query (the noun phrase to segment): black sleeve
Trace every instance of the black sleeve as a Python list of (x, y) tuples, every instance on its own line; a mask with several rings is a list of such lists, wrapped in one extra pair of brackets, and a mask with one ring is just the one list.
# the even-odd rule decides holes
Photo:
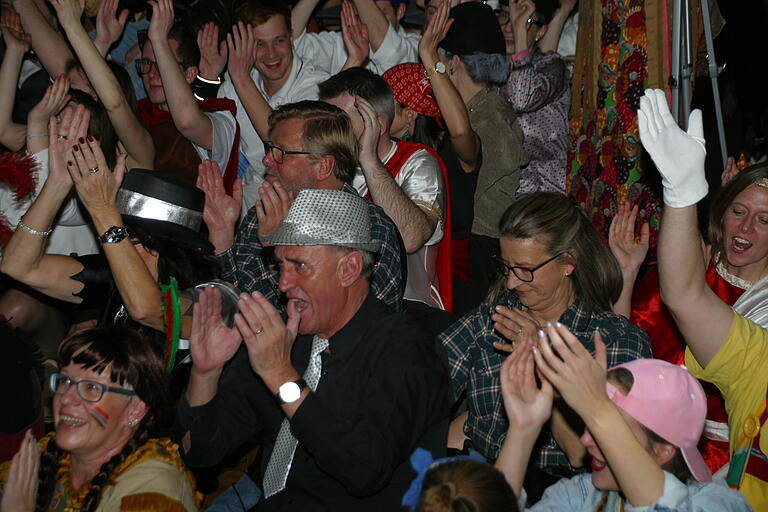
[(104, 306), (111, 294), (114, 287), (114, 282), (109, 265), (105, 256), (101, 254), (79, 256), (74, 253), (70, 255), (83, 265), (83, 270), (76, 274), (70, 276), (70, 279), (81, 282), (85, 285), (82, 290), (74, 295), (82, 299), (81, 308), (102, 310)]

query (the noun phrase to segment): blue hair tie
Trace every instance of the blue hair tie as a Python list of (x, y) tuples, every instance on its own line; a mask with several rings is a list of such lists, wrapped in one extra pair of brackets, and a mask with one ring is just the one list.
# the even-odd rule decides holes
[(435, 460), (430, 452), (420, 447), (414, 451), (410, 457), (410, 462), (412, 467), (417, 473), (410, 486), (402, 498), (401, 505), (406, 507), (413, 512), (417, 505), (422, 492), (423, 484), (427, 471), (431, 468), (443, 463), (458, 460), (470, 460), (481, 463), (486, 463), (478, 457), (465, 455), (446, 457)]

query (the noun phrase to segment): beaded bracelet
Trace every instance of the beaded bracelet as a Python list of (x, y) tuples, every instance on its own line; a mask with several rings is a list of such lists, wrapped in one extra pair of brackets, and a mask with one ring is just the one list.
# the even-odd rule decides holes
[(27, 225), (21, 220), (17, 223), (17, 228), (21, 228), (29, 233), (33, 235), (40, 236), (47, 236), (51, 234), (52, 230), (44, 231), (39, 231), (32, 228)]
[(49, 134), (47, 133), (38, 135), (33, 135), (27, 134), (26, 137), (28, 139), (41, 138), (45, 138), (49, 137)]

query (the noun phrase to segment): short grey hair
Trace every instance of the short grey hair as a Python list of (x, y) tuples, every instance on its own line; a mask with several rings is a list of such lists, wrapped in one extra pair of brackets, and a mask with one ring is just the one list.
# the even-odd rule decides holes
[(353, 252), (358, 252), (362, 255), (363, 265), (361, 273), (361, 277), (370, 283), (374, 267), (376, 263), (376, 254), (367, 250), (352, 248), (341, 246), (329, 246), (343, 254), (347, 254)]
[[(507, 80), (512, 67), (507, 56), (499, 54), (475, 53), (477, 54), (463, 55), (459, 56), (466, 69), (467, 73), (473, 82), (491, 85), (503, 85)], [(454, 56), (446, 51), (446, 57), (449, 59)]]

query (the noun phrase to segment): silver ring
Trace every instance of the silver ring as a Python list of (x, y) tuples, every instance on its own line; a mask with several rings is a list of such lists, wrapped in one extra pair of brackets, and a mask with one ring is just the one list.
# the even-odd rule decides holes
[(90, 173), (95, 173), (99, 171), (99, 168), (97, 167), (93, 167), (86, 170)]
[(67, 139), (67, 136), (63, 135), (58, 135), (57, 138), (59, 140), (63, 140)]
[(264, 332), (264, 328), (262, 327), (261, 326), (258, 330), (254, 331), (254, 334), (258, 335)]

